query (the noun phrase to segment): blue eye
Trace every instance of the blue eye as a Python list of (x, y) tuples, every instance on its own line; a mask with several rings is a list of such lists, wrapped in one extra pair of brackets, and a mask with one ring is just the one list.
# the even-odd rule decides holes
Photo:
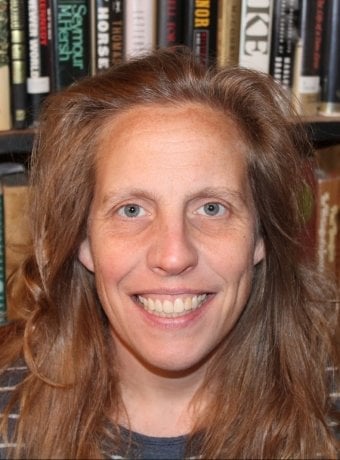
[(132, 203), (133, 204), (128, 204), (124, 206), (123, 206), (118, 210), (118, 214), (121, 216), (130, 218), (134, 218), (139, 217), (145, 215), (145, 213), (144, 209), (140, 206)]
[(226, 210), (225, 206), (221, 205), (220, 203), (210, 202), (211, 203), (207, 203), (199, 208), (197, 212), (199, 213), (197, 214), (203, 214), (209, 216), (215, 217), (216, 216), (220, 216), (224, 214)]

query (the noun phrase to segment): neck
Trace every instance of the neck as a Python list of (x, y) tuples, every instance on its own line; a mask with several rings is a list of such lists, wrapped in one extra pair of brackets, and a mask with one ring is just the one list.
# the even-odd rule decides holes
[(194, 396), (202, 384), (205, 376), (206, 364), (190, 370), (171, 371), (153, 368), (142, 362), (128, 350), (122, 346), (117, 348), (117, 358), (122, 400), (126, 411), (126, 415), (121, 414), (120, 423), (128, 427), (132, 430), (150, 436), (161, 436), (165, 437), (182, 435), (190, 432), (194, 424), (197, 413), (198, 407), (191, 404)]

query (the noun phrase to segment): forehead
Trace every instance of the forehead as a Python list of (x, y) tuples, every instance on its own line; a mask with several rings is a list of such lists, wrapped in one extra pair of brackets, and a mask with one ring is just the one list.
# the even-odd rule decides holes
[(132, 181), (145, 184), (146, 176), (157, 180), (158, 186), (160, 178), (189, 184), (194, 187), (196, 180), (202, 185), (210, 186), (215, 183), (220, 185), (237, 181), (239, 188), (247, 183), (245, 147), (238, 129), (234, 122), (222, 112), (201, 104), (187, 104), (178, 105), (163, 105), (137, 106), (111, 119), (103, 129), (97, 152), (96, 179), (97, 186), (103, 185), (119, 181), (120, 186)]
[(111, 118), (104, 126), (98, 144), (98, 157), (109, 155), (112, 151), (116, 152), (120, 149), (136, 148), (142, 139), (144, 149), (149, 143), (151, 151), (156, 143), (162, 143), (171, 150), (175, 150), (177, 145), (185, 153), (186, 148), (198, 148), (202, 143), (212, 151), (223, 143), (228, 151), (232, 150), (244, 154), (245, 147), (240, 130), (234, 121), (220, 110), (214, 109), (207, 105), (190, 102), (176, 105), (164, 104), (156, 104), (133, 107)]

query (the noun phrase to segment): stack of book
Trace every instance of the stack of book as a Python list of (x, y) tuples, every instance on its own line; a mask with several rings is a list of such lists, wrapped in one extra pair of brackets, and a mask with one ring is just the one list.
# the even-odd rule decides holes
[(48, 93), (59, 90), (86, 75), (95, 74), (138, 54), (155, 48), (182, 45), (192, 48), (194, 53), (203, 64), (223, 66), (236, 64), (269, 73), (282, 84), (292, 96), (300, 112), (304, 115), (340, 115), (340, 52), (339, 48), (340, 26), (340, 0), (229, 0), (0, 0), (0, 82), (2, 90), (0, 97), (0, 129), (18, 129), (36, 126), (38, 121), (40, 105)]

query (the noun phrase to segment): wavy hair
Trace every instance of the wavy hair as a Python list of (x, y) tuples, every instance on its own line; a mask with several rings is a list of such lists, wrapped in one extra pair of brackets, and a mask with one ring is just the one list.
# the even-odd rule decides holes
[[(101, 458), (101, 443), (108, 430), (109, 415), (123, 410), (108, 323), (97, 297), (93, 276), (78, 262), (78, 249), (86, 234), (87, 220), (93, 194), (98, 146), (104, 129), (117, 114), (139, 105), (201, 103), (221, 112), (235, 123), (246, 147), (248, 175), (256, 210), (259, 228), (266, 248), (266, 258), (257, 266), (250, 298), (239, 320), (213, 357), (204, 384), (192, 402), (198, 404), (202, 394), (208, 390), (210, 397), (208, 407), (198, 417), (192, 436), (200, 432), (200, 455), (205, 458), (313, 458), (318, 455), (336, 459), (336, 443), (327, 423), (330, 409), (329, 384), (325, 370), (327, 366), (339, 362), (334, 341), (336, 315), (334, 291), (319, 277), (300, 247), (304, 223), (301, 203), (305, 188), (305, 180), (313, 166), (313, 153), (304, 128), (291, 107), (289, 99), (271, 77), (251, 70), (234, 67), (204, 69), (196, 63), (190, 52), (182, 48), (156, 51), (114, 67), (102, 74), (75, 82), (72, 86), (48, 97), (43, 108), (31, 160), (31, 186), (30, 205), (33, 242), (31, 251), (12, 281), (10, 291), (20, 319), (3, 330), (0, 363), (3, 368), (20, 356), (28, 364), (28, 375), (15, 394), (13, 403), (20, 403), (20, 419), (17, 423), (15, 457), (34, 458)], [(119, 446), (119, 428), (116, 421), (111, 419), (111, 435)], [(6, 432), (6, 416), (2, 428)]]

